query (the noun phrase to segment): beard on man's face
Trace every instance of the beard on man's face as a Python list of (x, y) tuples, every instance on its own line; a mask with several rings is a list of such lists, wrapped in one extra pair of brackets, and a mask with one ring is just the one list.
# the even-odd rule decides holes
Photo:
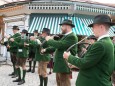
[(62, 29), (62, 34), (66, 34), (67, 33), (66, 29)]
[(66, 34), (66, 32), (62, 31), (62, 34)]

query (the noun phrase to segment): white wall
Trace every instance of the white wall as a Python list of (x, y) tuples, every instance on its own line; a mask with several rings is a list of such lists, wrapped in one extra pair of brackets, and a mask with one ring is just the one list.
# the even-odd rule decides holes
[[(24, 29), (28, 30), (29, 16), (30, 15), (17, 15), (19, 16), (6, 17), (4, 18), (5, 26), (5, 35), (9, 35), (9, 34), (13, 35), (12, 28), (14, 25), (20, 26), (19, 27), (20, 31), (19, 32), (23, 31), (21, 30)], [(9, 57), (9, 55), (7, 56), (7, 51), (5, 46), (0, 46), (0, 54), (3, 54), (3, 57), (7, 57), (6, 56)], [(7, 39), (3, 40), (6, 41), (7, 41)]]

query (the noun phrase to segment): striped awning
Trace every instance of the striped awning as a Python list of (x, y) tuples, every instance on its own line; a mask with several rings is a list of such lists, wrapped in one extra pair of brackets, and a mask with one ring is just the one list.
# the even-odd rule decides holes
[[(78, 17), (74, 19), (78, 20), (77, 21), (77, 23), (75, 23), (76, 27), (76, 29), (82, 28), (83, 29), (81, 34), (80, 32), (80, 35), (88, 35), (88, 36), (92, 34), (93, 34), (93, 32), (91, 28), (87, 26), (93, 22), (93, 19), (89, 18)], [(114, 31), (115, 33), (115, 26), (111, 26), (113, 27), (110, 27), (109, 34), (111, 37), (114, 36), (115, 36)], [(76, 31), (75, 33), (77, 33)]]
[(109, 31), (109, 35), (112, 37), (113, 36), (115, 36), (114, 31), (115, 33), (115, 26), (112, 26)]
[[(93, 22), (93, 18), (85, 16), (78, 16), (68, 17), (68, 15), (64, 14), (63, 15), (57, 14), (54, 15), (54, 14), (47, 15), (43, 14), (42, 15), (38, 14), (34, 16), (33, 14), (30, 19), (32, 20), (30, 22), (29, 33), (33, 33), (34, 30), (38, 30), (38, 32), (40, 32), (44, 29), (42, 28), (49, 28), (51, 32), (49, 33), (53, 34), (57, 34), (61, 33), (61, 30), (59, 24), (65, 19), (71, 19), (75, 25), (75, 28), (72, 29), (75, 34), (78, 35), (85, 35), (89, 36), (89, 35), (93, 34), (92, 29), (87, 26)], [(113, 28), (112, 26), (109, 32), (110, 36), (114, 36), (115, 26)]]
[(61, 31), (59, 24), (65, 19), (67, 19), (67, 15), (55, 15), (49, 14), (51, 15), (38, 15), (33, 17), (29, 28), (29, 32), (31, 33), (35, 30), (39, 30), (37, 31), (40, 32), (44, 29), (42, 28), (49, 28), (50, 29), (50, 33), (53, 34), (59, 34)]
[(73, 29), (73, 33), (74, 32), (78, 35), (88, 35), (88, 36), (92, 34), (93, 34), (92, 31), (88, 26), (88, 24), (92, 22), (92, 20), (88, 19), (86, 19), (78, 17), (73, 17), (74, 25), (75, 23), (75, 28)]

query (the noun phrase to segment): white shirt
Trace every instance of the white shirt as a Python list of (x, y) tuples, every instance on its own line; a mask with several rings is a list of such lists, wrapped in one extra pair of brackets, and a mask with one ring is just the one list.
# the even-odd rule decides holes
[(105, 35), (100, 36), (97, 41), (101, 40), (102, 38), (109, 37), (109, 34), (105, 34)]
[(64, 35), (68, 35), (72, 33), (72, 31), (69, 32)]

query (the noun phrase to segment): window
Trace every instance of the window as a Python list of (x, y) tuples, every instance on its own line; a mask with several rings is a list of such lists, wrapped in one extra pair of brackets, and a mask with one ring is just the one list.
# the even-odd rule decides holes
[(42, 9), (42, 5), (40, 5), (40, 9)]
[(48, 7), (45, 8), (48, 9)]

